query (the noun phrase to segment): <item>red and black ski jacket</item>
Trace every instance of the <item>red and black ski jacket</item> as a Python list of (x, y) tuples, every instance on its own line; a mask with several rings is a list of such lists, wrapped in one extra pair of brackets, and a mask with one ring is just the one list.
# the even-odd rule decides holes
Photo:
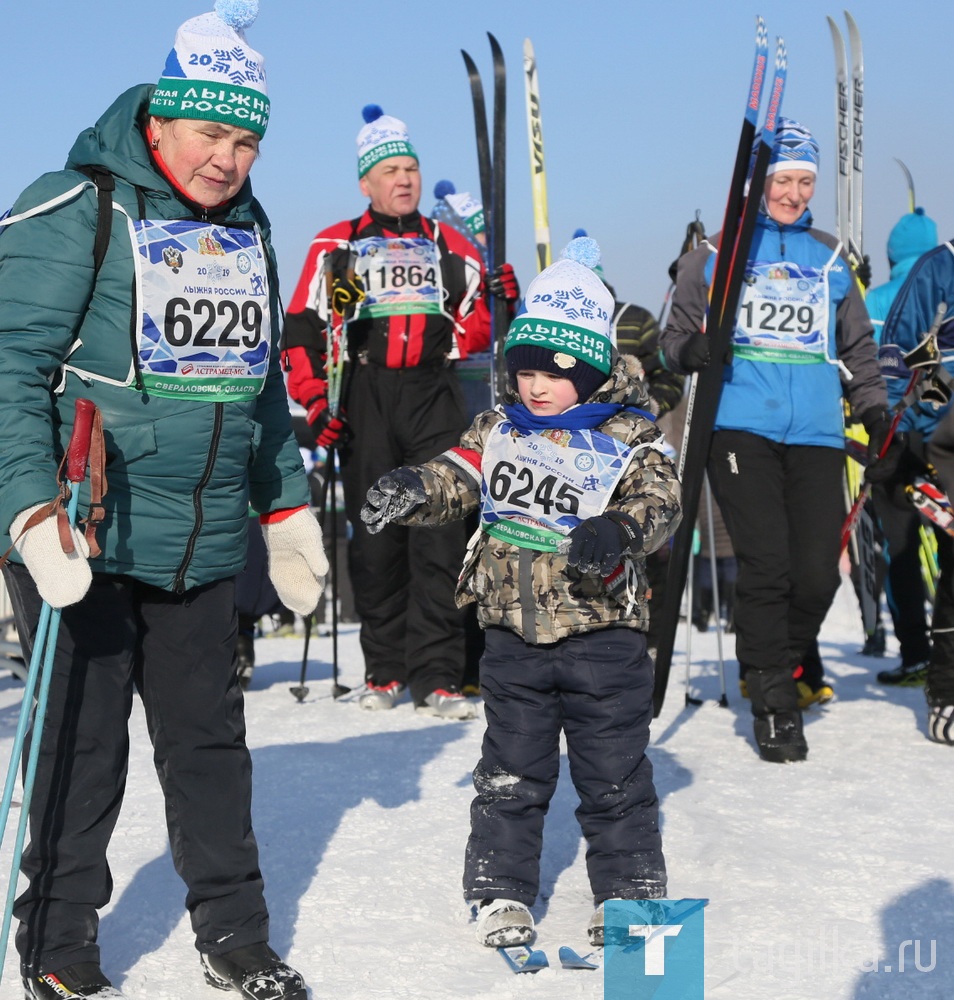
[(325, 378), (326, 337), (324, 320), (320, 319), (316, 307), (319, 296), (325, 294), (320, 285), (323, 257), (343, 243), (370, 237), (424, 237), (436, 242), (444, 294), (443, 315), (417, 313), (351, 321), (348, 325), (348, 358), (391, 368), (442, 367), (450, 360), (487, 349), (490, 338), (490, 315), (486, 299), (484, 266), (478, 251), (455, 230), (417, 213), (396, 217), (380, 214), (369, 207), (359, 219), (345, 220), (320, 232), (313, 240), (284, 323), (282, 344), (283, 358), (289, 374), (288, 387), (292, 398), (306, 407), (326, 393)]

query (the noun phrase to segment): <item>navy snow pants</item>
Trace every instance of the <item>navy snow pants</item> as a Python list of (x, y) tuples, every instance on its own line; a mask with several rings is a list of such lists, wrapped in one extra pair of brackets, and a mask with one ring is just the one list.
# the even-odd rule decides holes
[(487, 727), (473, 780), (477, 795), (471, 806), (471, 833), (467, 844), (463, 885), (466, 899), (507, 898), (532, 906), (538, 893), (544, 819), (559, 778), (561, 729), (565, 734), (571, 776), (581, 802), (576, 814), (587, 842), (587, 868), (595, 904), (610, 898), (664, 898), (666, 874), (658, 822), (658, 802), (646, 751), (652, 714), (653, 666), (643, 633), (619, 626), (578, 634), (549, 645), (530, 645), (508, 629), (488, 628), (480, 673)]

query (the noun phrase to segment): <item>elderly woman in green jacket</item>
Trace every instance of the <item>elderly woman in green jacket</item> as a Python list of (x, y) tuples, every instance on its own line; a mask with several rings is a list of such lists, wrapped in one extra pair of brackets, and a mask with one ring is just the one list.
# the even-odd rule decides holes
[[(209, 984), (254, 998), (305, 1000), (303, 979), (268, 947), (268, 918), (250, 814), (251, 778), (242, 696), (232, 658), (236, 639), (233, 577), (244, 567), (248, 504), (261, 515), (272, 581), (285, 605), (304, 615), (316, 608), (327, 569), (319, 527), (307, 506), (309, 489), (292, 433), (278, 357), (277, 277), (267, 220), (247, 181), (266, 127), (269, 108), (262, 57), (249, 46), (243, 31), (257, 13), (257, 0), (218, 0), (215, 11), (183, 23), (158, 84), (130, 88), (75, 142), (65, 170), (43, 176), (24, 192), (0, 227), (0, 524), (14, 548), (4, 572), (24, 648), (29, 651), (43, 601), (63, 610), (31, 812), (31, 841), (22, 861), (28, 886), (16, 902), (17, 942), (27, 997), (119, 997), (100, 968), (96, 915), (112, 891), (106, 849), (120, 810), (128, 760), (127, 723), (134, 691), (141, 695), (166, 806), (173, 861), (183, 880), (202, 965)], [(56, 493), (57, 465), (71, 434), (75, 400), (90, 398), (102, 413), (108, 485), (93, 554), (76, 528), (73, 553), (63, 552), (54, 517), (36, 518)]]

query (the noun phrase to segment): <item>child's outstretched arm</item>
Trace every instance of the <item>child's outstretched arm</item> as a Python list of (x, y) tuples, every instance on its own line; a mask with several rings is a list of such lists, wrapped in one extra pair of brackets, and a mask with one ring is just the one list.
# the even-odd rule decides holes
[(367, 492), (366, 501), (359, 513), (370, 534), (378, 533), (389, 523), (411, 514), (425, 503), (428, 498), (421, 475), (412, 468), (400, 467), (379, 478)]

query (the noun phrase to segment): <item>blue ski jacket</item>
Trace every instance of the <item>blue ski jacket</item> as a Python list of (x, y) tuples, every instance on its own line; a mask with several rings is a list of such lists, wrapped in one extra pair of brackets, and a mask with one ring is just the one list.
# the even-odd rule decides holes
[[(740, 306), (731, 358), (726, 364), (715, 428), (748, 431), (783, 444), (844, 448), (844, 397), (857, 415), (888, 405), (885, 387), (880, 373), (871, 322), (843, 251), (834, 237), (813, 227), (811, 214), (807, 210), (796, 223), (784, 226), (760, 212), (749, 255), (746, 283), (765, 290), (762, 298)], [(678, 372), (684, 372), (678, 362), (680, 348), (687, 338), (704, 328), (710, 284), (718, 250), (718, 236), (680, 258), (669, 322), (661, 340), (667, 366)], [(784, 341), (789, 347), (774, 354), (764, 351), (765, 344)], [(746, 330), (741, 322), (748, 308)], [(774, 287), (781, 289), (773, 303)], [(810, 349), (800, 350), (802, 340)]]
[[(945, 369), (954, 376), (954, 242), (947, 242), (926, 253), (914, 263), (885, 320), (882, 336), (882, 347), (895, 346), (904, 354), (918, 345), (932, 325), (939, 303), (945, 302), (949, 309), (939, 331), (938, 342)], [(921, 432), (928, 441), (951, 404), (939, 408), (927, 403), (920, 403), (906, 410), (899, 426), (900, 430)], [(901, 373), (896, 377), (886, 378), (891, 404), (902, 398), (910, 376)]]

